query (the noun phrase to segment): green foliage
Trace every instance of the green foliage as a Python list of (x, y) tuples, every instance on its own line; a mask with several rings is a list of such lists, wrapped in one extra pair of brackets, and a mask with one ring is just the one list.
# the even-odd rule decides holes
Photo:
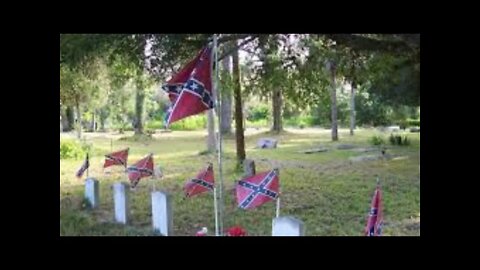
[(372, 136), (369, 141), (372, 145), (381, 145), (385, 144), (385, 142), (383, 137), (379, 135), (374, 135), (376, 136)]
[(83, 146), (81, 144), (74, 140), (67, 140), (65, 139), (60, 141), (60, 159), (69, 159), (73, 158), (76, 159), (80, 158), (84, 158), (87, 148)]
[(207, 120), (206, 115), (201, 114), (203, 115), (197, 115), (188, 117), (181, 120), (173, 123), (170, 127), (171, 130), (194, 130), (205, 129), (207, 125)]
[(269, 105), (260, 103), (255, 106), (252, 106), (248, 107), (247, 111), (246, 116), (245, 116), (247, 120), (254, 122), (258, 120), (264, 119), (268, 119), (270, 114), (270, 107)]
[(154, 121), (150, 121), (146, 123), (145, 127), (149, 129), (162, 129), (164, 128), (164, 124), (163, 121), (153, 120)]
[(390, 121), (388, 113), (391, 109), (390, 107), (383, 104), (380, 101), (376, 96), (368, 93), (363, 92), (362, 94), (358, 94), (355, 98), (356, 106), (356, 120), (358, 125), (371, 125), (375, 126), (384, 125), (388, 125)]
[(302, 128), (307, 127), (311, 127), (315, 125), (318, 123), (318, 119), (312, 116), (307, 116), (309, 115), (305, 116), (300, 116), (289, 118), (284, 120), (284, 124), (287, 126), (298, 127)]
[(261, 119), (254, 121), (246, 120), (246, 124), (245, 128), (257, 128), (268, 127), (269, 125), (269, 123), (267, 119)]
[(406, 146), (410, 145), (410, 141), (407, 136), (403, 136), (396, 134), (395, 135), (392, 133), (389, 138), (390, 144), (395, 145), (402, 146)]
[(365, 79), (371, 82), (371, 86), (368, 91), (377, 95), (385, 104), (398, 106), (399, 105), (408, 105), (419, 106), (420, 98), (420, 67), (419, 63), (414, 63), (411, 59), (403, 57), (395, 56), (386, 54), (374, 53), (369, 58), (366, 64), (365, 72), (363, 75)]
[(408, 119), (407, 121), (407, 125), (410, 126), (420, 126), (420, 119)]

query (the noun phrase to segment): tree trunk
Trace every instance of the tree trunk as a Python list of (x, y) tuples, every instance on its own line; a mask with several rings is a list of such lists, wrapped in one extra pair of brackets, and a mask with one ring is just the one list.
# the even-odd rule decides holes
[(332, 133), (332, 141), (337, 141), (338, 139), (338, 132), (337, 113), (337, 109), (336, 86), (335, 77), (336, 69), (335, 64), (333, 61), (329, 61), (329, 70), (331, 74), (331, 91), (330, 89), (331, 95), (331, 103)]
[(242, 101), (241, 96), (240, 69), (239, 64), (238, 48), (233, 53), (233, 75), (234, 89), (235, 115), (235, 124), (236, 142), (237, 160), (239, 165), (242, 166), (244, 160), (246, 155), (245, 152), (244, 131), (243, 122)]
[(273, 108), (273, 124), (272, 131), (279, 133), (283, 130), (282, 119), (282, 93), (280, 88), (275, 88), (273, 92), (272, 102)]
[(207, 129), (208, 133), (207, 140), (207, 148), (209, 152), (215, 153), (216, 146), (215, 133), (215, 119), (213, 109), (209, 109), (207, 113)]
[[(231, 126), (232, 120), (232, 93), (231, 89), (224, 87), (223, 86), (221, 94), (221, 105), (222, 103), (221, 112), (221, 130), (222, 134), (231, 134), (232, 132)], [(231, 72), (230, 63), (231, 57), (227, 56), (222, 60), (223, 66), (224, 71), (225, 81), (230, 81), (231, 77)]]
[(81, 139), (82, 131), (82, 119), (81, 114), (80, 105), (78, 100), (76, 100), (76, 107), (77, 117), (77, 121), (75, 125), (77, 130), (77, 138), (80, 139)]
[(70, 131), (74, 129), (75, 120), (74, 113), (74, 109), (70, 106), (68, 106), (66, 110), (66, 119), (67, 123), (66, 128), (68, 128), (64, 131)]
[(100, 130), (101, 132), (105, 132), (105, 122), (107, 115), (107, 113), (106, 113), (104, 108), (103, 107), (100, 111), (100, 116), (99, 114), (100, 122)]
[(143, 84), (137, 80), (136, 104), (136, 116), (134, 129), (135, 131), (135, 135), (137, 135), (144, 134), (143, 125), (143, 113), (144, 105), (145, 93), (143, 88)]
[(90, 127), (90, 132), (95, 132), (95, 128), (96, 114), (94, 110), (92, 113), (92, 117)]
[(69, 122), (66, 112), (65, 108), (64, 110), (61, 110), (61, 125), (62, 127), (61, 132), (65, 132), (68, 131), (69, 126)]
[(354, 80), (352, 80), (351, 85), (351, 106), (350, 125), (350, 135), (354, 135), (355, 123), (355, 114), (356, 116), (355, 107), (355, 90), (356, 84)]

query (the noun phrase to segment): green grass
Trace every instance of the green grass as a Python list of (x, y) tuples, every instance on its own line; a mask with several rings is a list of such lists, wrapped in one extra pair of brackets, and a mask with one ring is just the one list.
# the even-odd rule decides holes
[[(290, 129), (278, 135), (267, 133), (263, 130), (246, 132), (246, 147), (247, 157), (255, 160), (257, 172), (268, 170), (274, 166), (280, 167), (281, 201), (281, 215), (290, 215), (305, 221), (306, 235), (319, 236), (358, 236), (362, 235), (375, 186), (375, 178), (380, 176), (384, 200), (384, 235), (420, 235), (420, 188), (419, 155), (420, 145), (418, 133), (409, 133), (410, 146), (388, 146), (387, 152), (404, 158), (396, 160), (385, 160), (350, 163), (347, 158), (362, 154), (351, 150), (338, 150), (333, 146), (343, 143), (354, 144), (370, 148), (369, 139), (381, 133), (371, 130), (357, 130), (355, 136), (350, 136), (347, 130), (339, 130), (340, 142), (331, 142), (329, 130), (315, 129)], [(214, 232), (213, 198), (211, 194), (203, 194), (184, 201), (182, 187), (186, 180), (192, 178), (208, 162), (213, 162), (217, 181), (218, 177), (217, 156), (210, 154), (198, 154), (205, 149), (206, 131), (175, 131), (171, 133), (157, 133), (147, 141), (118, 140), (125, 136), (132, 136), (131, 131), (124, 134), (87, 134), (87, 142), (94, 146), (89, 173), (100, 181), (100, 208), (95, 210), (88, 210), (83, 205), (84, 182), (75, 178), (74, 174), (83, 160), (68, 159), (60, 160), (61, 235), (152, 235), (150, 193), (154, 182), (157, 189), (172, 193), (174, 235), (192, 235), (203, 226), (208, 227), (210, 232)], [(130, 147), (129, 165), (150, 153), (154, 153), (155, 165), (160, 165), (165, 178), (158, 180), (143, 179), (130, 197), (131, 221), (127, 227), (113, 223), (113, 196), (111, 186), (117, 181), (127, 181), (120, 168), (114, 168), (108, 176), (102, 172), (103, 154), (110, 152), (110, 138), (112, 138), (114, 150)], [(275, 202), (270, 202), (254, 210), (244, 211), (236, 206), (233, 194), (234, 181), (240, 178), (241, 174), (235, 171), (235, 139), (224, 139), (225, 228), (238, 224), (247, 229), (249, 235), (271, 235), (272, 218), (275, 214)], [(279, 139), (278, 149), (255, 149), (256, 140), (261, 137), (271, 137)], [(328, 152), (305, 154), (297, 152), (322, 145), (332, 149)]]

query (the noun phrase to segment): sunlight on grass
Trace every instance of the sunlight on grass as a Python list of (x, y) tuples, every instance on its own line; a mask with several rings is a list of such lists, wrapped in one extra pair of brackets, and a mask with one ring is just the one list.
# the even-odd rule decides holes
[[(249, 129), (246, 133), (246, 143), (247, 157), (255, 160), (257, 172), (270, 170), (274, 166), (280, 167), (281, 203), (281, 214), (293, 216), (305, 222), (306, 235), (317, 236), (361, 236), (363, 232), (376, 182), (379, 176), (384, 198), (385, 235), (420, 235), (420, 183), (419, 160), (420, 135), (416, 132), (407, 134), (412, 143), (409, 147), (387, 145), (387, 152), (398, 159), (350, 163), (348, 158), (369, 153), (335, 149), (337, 144), (351, 144), (365, 148), (371, 147), (369, 140), (374, 134), (384, 136), (388, 140), (389, 134), (367, 129), (357, 129), (354, 136), (350, 136), (348, 129), (340, 129), (340, 142), (331, 142), (329, 129), (291, 129), (277, 135), (268, 133), (267, 129)], [(206, 149), (206, 131), (174, 131), (170, 133), (155, 133), (152, 140), (142, 141), (123, 141), (119, 139), (133, 134), (85, 133), (86, 141), (94, 146), (94, 150), (91, 154), (89, 174), (100, 181), (100, 209), (88, 210), (82, 208), (84, 181), (76, 178), (75, 174), (84, 159), (65, 159), (60, 161), (61, 235), (152, 235), (150, 193), (154, 187), (172, 194), (174, 235), (192, 235), (203, 226), (208, 227), (210, 232), (214, 232), (213, 199), (211, 192), (188, 199), (184, 199), (183, 186), (185, 181), (192, 178), (209, 162), (214, 163), (215, 179), (219, 180), (217, 158), (214, 154), (198, 155), (201, 151)], [(149, 153), (154, 153), (155, 166), (160, 165), (165, 176), (161, 179), (142, 179), (137, 188), (130, 196), (131, 222), (127, 227), (113, 223), (113, 192), (111, 186), (117, 181), (128, 182), (122, 167), (113, 167), (108, 175), (103, 170), (104, 155), (112, 150), (119, 150), (127, 147), (131, 149), (128, 163), (132, 164)], [(249, 235), (271, 235), (272, 218), (275, 214), (275, 202), (270, 202), (256, 209), (247, 211), (237, 208), (235, 200), (234, 183), (242, 178), (242, 172), (236, 172), (235, 140), (231, 137), (224, 140), (224, 158), (225, 214), (224, 227), (239, 225), (247, 229)], [(278, 149), (254, 149), (257, 139), (262, 137), (279, 139)], [(330, 148), (327, 152), (304, 154), (298, 152), (320, 146)], [(61, 134), (61, 138), (72, 138), (71, 135)]]

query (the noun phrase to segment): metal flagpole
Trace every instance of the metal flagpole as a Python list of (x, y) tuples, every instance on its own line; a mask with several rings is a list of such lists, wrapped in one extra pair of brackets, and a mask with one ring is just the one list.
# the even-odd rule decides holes
[[(280, 193), (281, 188), (279, 186), (278, 193), (278, 197), (276, 203), (276, 217), (277, 219), (280, 215), (280, 197), (281, 191)], [(279, 177), (279, 169), (276, 168), (275, 170), (276, 170), (277, 177)]]
[[(217, 109), (217, 113), (218, 113), (220, 117), (220, 105), (218, 102), (216, 84), (216, 80), (217, 74), (213, 72), (214, 70), (214, 65), (216, 64), (217, 56), (217, 37), (214, 33), (213, 39), (211, 59), (212, 93), (215, 105)], [(220, 220), (221, 216), (220, 213), (221, 209), (218, 204), (221, 199), (221, 189), (216, 188), (217, 184), (217, 181), (215, 181), (214, 190), (214, 200), (215, 222), (215, 236), (222, 236), (222, 223)], [(218, 148), (219, 175), (220, 183), (220, 188), (222, 184), (221, 153), (220, 148)], [(221, 134), (222, 133), (218, 132), (219, 135), (217, 139), (218, 142), (221, 142)], [(214, 131), (215, 129), (215, 123), (211, 123), (214, 125)], [(219, 198), (216, 196), (219, 195)], [(217, 190), (219, 191), (217, 194)]]
[(276, 211), (276, 217), (278, 218), (280, 215), (280, 194), (279, 192), (279, 197), (277, 198)]
[(223, 189), (224, 185), (223, 180), (223, 140), (221, 130), (221, 121), (222, 117), (221, 108), (222, 104), (221, 103), (221, 98), (220, 91), (218, 91), (218, 76), (219, 72), (217, 36), (215, 33), (214, 38), (214, 44), (215, 52), (214, 50), (215, 67), (214, 88), (216, 92), (217, 105), (218, 121), (218, 140), (217, 138), (218, 146), (218, 150), (219, 176), (219, 207), (220, 223), (219, 221), (221, 235), (223, 235), (224, 227), (223, 229), (224, 214), (224, 210)]
[(86, 164), (85, 164), (87, 167), (86, 172), (87, 170), (87, 180), (89, 176), (89, 155), (87, 151), (86, 161)]
[(213, 188), (214, 194), (214, 202), (215, 220), (215, 234), (216, 236), (220, 236), (219, 226), (218, 209), (217, 191), (217, 189), (214, 184), (214, 190)]

